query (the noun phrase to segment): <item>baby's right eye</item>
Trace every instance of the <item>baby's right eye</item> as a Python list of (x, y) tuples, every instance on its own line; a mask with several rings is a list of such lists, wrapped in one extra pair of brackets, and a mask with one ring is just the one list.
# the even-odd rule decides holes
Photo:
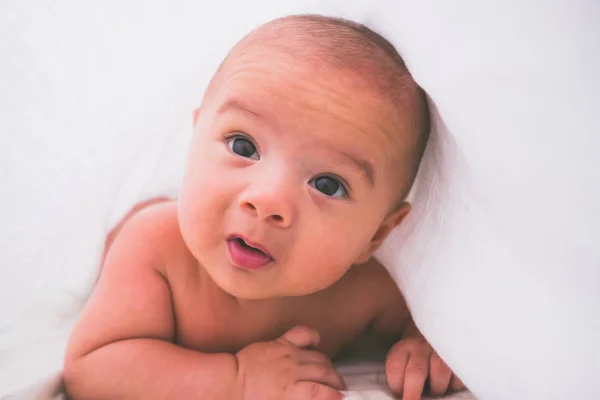
[(237, 135), (227, 138), (227, 144), (231, 151), (236, 154), (243, 157), (258, 160), (259, 158), (258, 152), (254, 143), (247, 138), (242, 136)]
[(341, 183), (339, 179), (329, 176), (320, 176), (310, 181), (309, 184), (322, 193), (329, 197), (346, 198), (348, 197), (348, 192), (343, 183)]

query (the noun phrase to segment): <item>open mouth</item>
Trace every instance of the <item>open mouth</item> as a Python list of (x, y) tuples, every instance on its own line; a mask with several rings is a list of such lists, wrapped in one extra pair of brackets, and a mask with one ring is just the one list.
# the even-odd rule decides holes
[(240, 238), (236, 238), (238, 239), (233, 239), (238, 242), (242, 247), (265, 254), (263, 251), (248, 244), (242, 239)]
[(270, 263), (274, 259), (266, 251), (254, 244), (252, 244), (238, 236), (233, 236), (227, 239), (227, 246), (233, 263), (239, 267), (251, 270), (256, 270)]

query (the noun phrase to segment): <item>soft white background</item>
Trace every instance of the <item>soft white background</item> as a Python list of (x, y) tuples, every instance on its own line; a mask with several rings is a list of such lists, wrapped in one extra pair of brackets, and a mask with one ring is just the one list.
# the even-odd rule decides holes
[(429, 92), (452, 136), (441, 124), (429, 151), (415, 196), (415, 214), (380, 253), (402, 288), (421, 328), (437, 349), (481, 399), (594, 399), (600, 394), (600, 245), (600, 163), (597, 156), (600, 143), (600, 3), (594, 0), (560, 1), (331, 1), (151, 1), (2, 1), (0, 10), (0, 395), (58, 369), (70, 326), (94, 283), (102, 240), (112, 223), (138, 199), (157, 194), (176, 194), (194, 105), (200, 101), (203, 88), (226, 51), (248, 30), (272, 18), (295, 11), (316, 11), (358, 19), (385, 34), (400, 50), (418, 82)]

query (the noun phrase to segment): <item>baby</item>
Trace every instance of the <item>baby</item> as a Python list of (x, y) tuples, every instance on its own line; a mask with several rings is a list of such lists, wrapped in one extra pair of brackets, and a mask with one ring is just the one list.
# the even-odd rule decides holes
[(183, 185), (178, 201), (163, 201), (135, 211), (118, 231), (108, 251), (97, 287), (82, 313), (68, 345), (64, 369), (65, 386), (72, 399), (222, 399), (226, 400), (341, 399), (345, 385), (329, 360), (362, 337), (371, 337), (390, 348), (385, 367), (390, 390), (408, 400), (419, 399), (425, 390), (435, 396), (464, 388), (415, 327), (401, 293), (387, 271), (371, 257), (393, 228), (400, 224), (411, 208), (404, 200), (416, 175), (429, 132), (426, 100), (391, 44), (368, 28), (345, 20), (309, 15), (281, 18), (256, 29), (233, 48), (210, 83), (200, 107), (194, 113), (194, 133)]

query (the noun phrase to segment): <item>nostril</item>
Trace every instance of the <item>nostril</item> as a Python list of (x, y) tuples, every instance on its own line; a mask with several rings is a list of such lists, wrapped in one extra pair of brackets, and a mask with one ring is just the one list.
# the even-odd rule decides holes
[(271, 216), (275, 221), (280, 222), (284, 221), (283, 220), (283, 218), (279, 215), (273, 215)]
[(256, 208), (252, 203), (248, 202), (244, 202), (243, 205), (244, 206), (249, 209), (253, 211), (257, 210), (256, 209)]

